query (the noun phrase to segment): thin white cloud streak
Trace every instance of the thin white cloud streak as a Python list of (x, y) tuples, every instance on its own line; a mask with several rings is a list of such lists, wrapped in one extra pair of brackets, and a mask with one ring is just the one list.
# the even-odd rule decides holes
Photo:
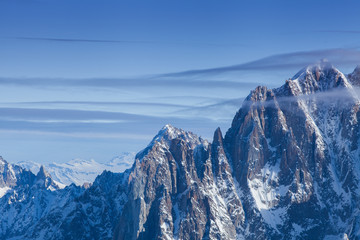
[(88, 119), (97, 120), (112, 120), (135, 121), (141, 119), (145, 119), (150, 120), (151, 116), (140, 115), (138, 114), (131, 114), (119, 112), (93, 111), (78, 110), (66, 109), (49, 109), (27, 108), (6, 108), (2, 107), (4, 108), (0, 108), (0, 118), (25, 119), (32, 118), (35, 120), (90, 120)]
[(255, 87), (263, 83), (255, 82), (232, 81), (226, 80), (214, 80), (184, 79), (173, 78), (162, 76), (153, 76), (147, 77), (129, 78), (125, 79), (119, 78), (102, 78), (80, 79), (69, 79), (47, 78), (6, 78), (4, 77), (0, 78), (0, 85), (35, 87), (69, 88), (68, 87), (102, 89), (139, 89), (170, 88), (177, 88), (188, 89), (192, 88), (209, 89), (229, 89), (245, 87)]
[(98, 106), (96, 105), (105, 106), (138, 106), (157, 107), (163, 107), (182, 108), (186, 108), (191, 107), (190, 105), (174, 104), (169, 103), (151, 102), (137, 102), (125, 101), (119, 102), (91, 101), (40, 101), (34, 102), (28, 101), (30, 102), (6, 102), (1, 104), (4, 105), (32, 105), (36, 106), (43, 105), (70, 105), (68, 106), (77, 105), (83, 105)]
[(87, 39), (65, 38), (61, 38), (41, 37), (1, 37), (4, 39), (22, 40), (27, 41), (34, 41), (55, 42), (76, 43), (109, 43), (126, 44), (130, 43), (131, 44), (153, 44), (158, 42), (149, 41), (145, 41), (127, 40), (119, 40), (99, 39)]
[(115, 139), (120, 139), (141, 140), (148, 140), (154, 137), (153, 136), (153, 135), (136, 134), (118, 133), (94, 133), (74, 132), (68, 133), (64, 132), (50, 131), (25, 130), (16, 130), (0, 129), (0, 133), (15, 134), (23, 134), (38, 135), (45, 136), (66, 137), (77, 138), (106, 139), (110, 138)]
[(230, 122), (237, 110), (240, 108), (244, 98), (238, 98), (234, 99), (230, 99), (221, 101), (219, 101), (216, 103), (203, 106), (195, 106), (180, 110), (173, 112), (172, 114), (176, 116), (184, 116), (188, 115), (193, 116), (206, 116), (216, 121), (228, 121)]
[[(94, 119), (84, 120), (54, 120), (56, 119), (49, 120), (45, 120), (27, 119), (22, 119), (20, 120), (24, 122), (37, 123), (80, 123), (99, 124), (109, 124), (120, 123), (124, 123), (127, 121), (121, 120), (98, 120)], [(17, 121), (20, 119), (3, 118), (3, 120), (7, 120), (10, 121), (15, 120), (13, 121)]]
[(346, 49), (339, 48), (335, 49), (329, 49), (309, 51), (301, 51), (274, 55), (266, 57), (253, 61), (241, 64), (229, 66), (215, 68), (192, 70), (176, 73), (164, 74), (164, 76), (173, 77), (179, 77), (201, 75), (216, 75), (230, 72), (253, 71), (276, 71), (302, 68), (307, 65), (313, 64), (324, 58), (326, 58), (335, 65), (356, 65), (360, 64), (360, 51), (357, 49)]
[(168, 42), (160, 41), (138, 40), (123, 40), (103, 39), (69, 38), (42, 37), (27, 37), (23, 36), (13, 37), (4, 37), (4, 36), (0, 38), (1, 39), (13, 40), (32, 41), (48, 42), (67, 43), (71, 43), (80, 44), (84, 43), (101, 44), (121, 44), (154, 45), (172, 45), (195, 46), (204, 46), (217, 47), (244, 46), (244, 44), (234, 43), (228, 43), (220, 44), (222, 43), (200, 42), (174, 42), (176, 41)]
[(339, 34), (337, 33), (352, 34), (360, 34), (360, 31), (358, 30), (319, 30), (321, 31), (317, 31), (315, 32), (324, 33), (334, 33)]

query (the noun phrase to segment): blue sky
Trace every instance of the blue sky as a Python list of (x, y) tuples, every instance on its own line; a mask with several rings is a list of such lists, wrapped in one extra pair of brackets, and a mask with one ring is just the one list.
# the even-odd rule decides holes
[(124, 151), (138, 151), (144, 148), (161, 127), (168, 123), (181, 128), (192, 131), (210, 140), (216, 127), (220, 126), (225, 134), (235, 112), (240, 108), (242, 100), (256, 85), (279, 86), (304, 66), (326, 57), (347, 74), (360, 62), (360, 16), (358, 12), (360, 5), (359, 1), (178, 1), (48, 0), (0, 0), (0, 155), (12, 162), (27, 160), (42, 162), (61, 162), (76, 158), (94, 159), (100, 161), (106, 161)]

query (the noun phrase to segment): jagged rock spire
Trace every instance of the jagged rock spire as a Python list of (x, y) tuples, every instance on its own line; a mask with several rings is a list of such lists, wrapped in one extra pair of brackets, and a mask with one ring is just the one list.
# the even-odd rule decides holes
[(219, 127), (215, 130), (213, 140), (213, 145), (219, 146), (221, 145), (222, 147), (223, 143), (223, 138), (222, 133), (220, 127)]
[(358, 88), (360, 85), (360, 65), (358, 65), (351, 74), (348, 75), (349, 79), (353, 85), (357, 86)]
[(46, 171), (44, 166), (42, 164), (41, 166), (38, 173), (36, 177), (38, 178), (36, 179), (47, 179), (45, 178), (50, 177), (50, 174)]

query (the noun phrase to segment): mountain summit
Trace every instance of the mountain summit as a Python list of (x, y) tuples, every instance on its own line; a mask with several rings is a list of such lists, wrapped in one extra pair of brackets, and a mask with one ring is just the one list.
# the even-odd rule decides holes
[[(0, 200), (1, 222), (0, 239), (198, 239), (360, 239), (360, 152), (359, 148), (360, 134), (360, 101), (355, 88), (358, 84), (359, 68), (347, 76), (325, 61), (303, 69), (281, 87), (274, 89), (259, 86), (249, 94), (236, 114), (229, 129), (224, 136), (219, 128), (215, 130), (212, 143), (186, 131), (167, 125), (159, 132), (145, 149), (137, 154), (133, 166), (122, 173), (103, 172), (90, 187), (86, 188), (71, 185), (63, 189), (56, 190), (28, 184), (24, 180), (13, 185), (10, 168), (0, 162), (0, 166), (7, 186), (13, 186), (13, 192), (5, 194)], [(38, 173), (47, 179), (52, 177), (44, 173)], [(28, 179), (34, 181), (35, 176)], [(23, 171), (20, 167), (17, 172)]]

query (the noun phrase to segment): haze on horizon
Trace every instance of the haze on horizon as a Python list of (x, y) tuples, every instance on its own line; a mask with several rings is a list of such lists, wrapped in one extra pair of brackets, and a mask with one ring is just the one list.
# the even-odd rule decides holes
[(259, 85), (278, 87), (303, 67), (325, 57), (344, 73), (350, 73), (360, 62), (359, 40), (360, 34), (358, 9), (360, 5), (359, 1), (251, 1), (188, 1), (175, 2), (163, 1), (132, 1), (66, 0), (60, 1), (38, 0), (1, 0), (0, 5), (0, 155), (11, 162), (30, 160), (45, 163), (54, 161), (63, 162), (74, 158), (95, 159), (100, 162), (108, 160), (124, 151), (138, 151), (144, 148), (161, 127), (168, 123), (177, 127), (189, 130), (210, 140), (215, 129), (220, 126), (224, 134), (230, 125), (232, 118), (251, 89)]

